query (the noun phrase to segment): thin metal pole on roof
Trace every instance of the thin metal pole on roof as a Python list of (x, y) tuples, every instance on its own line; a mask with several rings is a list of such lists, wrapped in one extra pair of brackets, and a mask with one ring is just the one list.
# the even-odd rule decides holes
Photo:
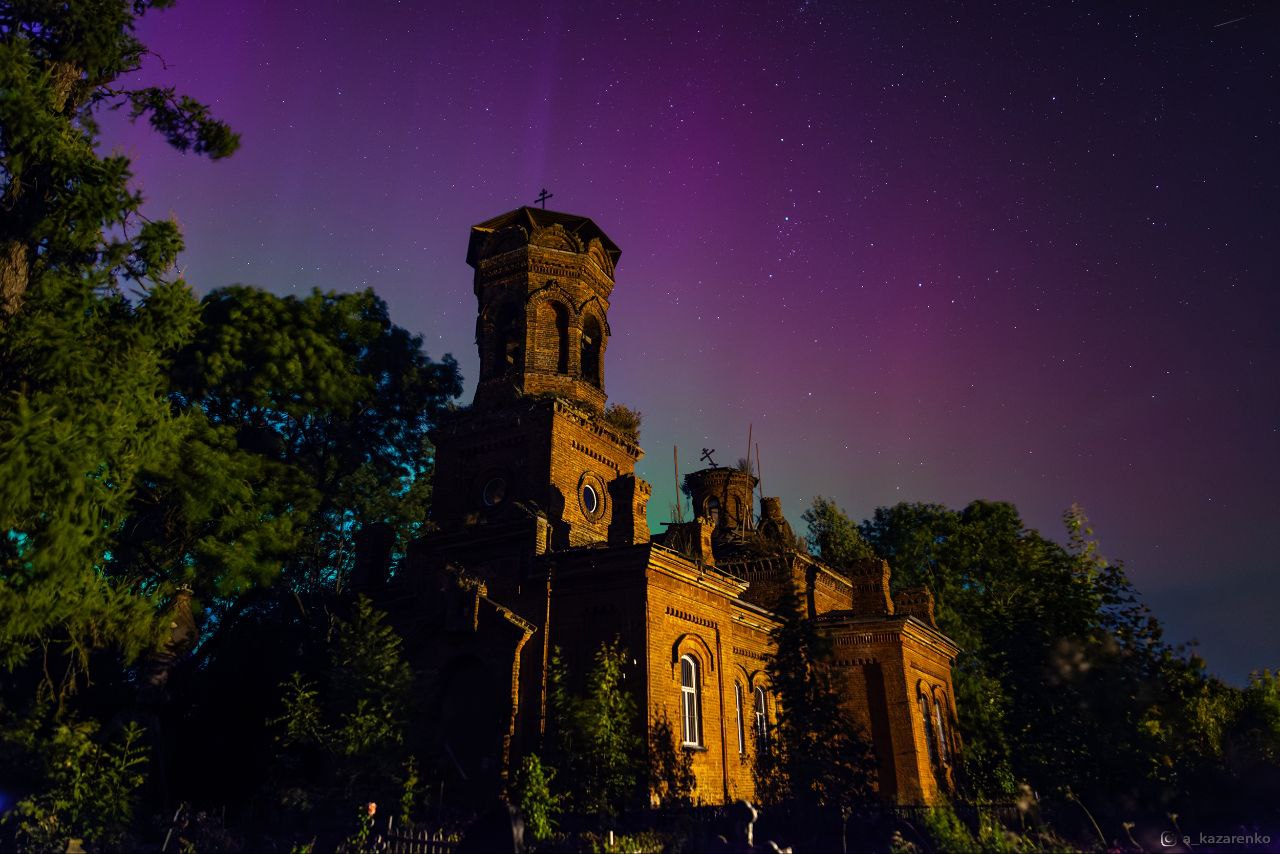
[(675, 506), (676, 512), (676, 522), (683, 523), (682, 504), (680, 493), (680, 481), (678, 459), (678, 446), (673, 444), (673, 455), (675, 479), (675, 488), (676, 502)]
[(763, 498), (762, 477), (760, 465), (760, 458), (758, 442), (755, 446), (756, 462), (756, 474), (760, 500), (762, 503)]
[[(748, 446), (746, 457), (747, 469), (747, 473), (749, 477), (752, 475), (752, 468), (751, 461), (753, 441), (753, 423), (749, 423)], [(749, 497), (748, 506), (746, 510), (746, 514), (742, 521), (743, 532), (752, 526), (753, 508)]]

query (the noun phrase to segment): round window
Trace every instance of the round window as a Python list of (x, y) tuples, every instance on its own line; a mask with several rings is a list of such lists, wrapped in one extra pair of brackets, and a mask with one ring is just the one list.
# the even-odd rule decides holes
[(500, 503), (505, 497), (507, 486), (505, 480), (499, 477), (496, 477), (489, 480), (485, 485), (482, 492), (482, 497), (483, 503), (487, 506), (494, 506)]
[(579, 509), (589, 522), (598, 522), (605, 516), (607, 499), (605, 491), (605, 484), (599, 476), (591, 472), (584, 472), (579, 480), (578, 489), (578, 501)]

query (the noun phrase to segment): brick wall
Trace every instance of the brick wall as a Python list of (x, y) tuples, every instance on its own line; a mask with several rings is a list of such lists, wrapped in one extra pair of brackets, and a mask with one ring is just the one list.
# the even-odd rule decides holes
[[(639, 448), (624, 440), (597, 419), (557, 402), (554, 407), (550, 440), (550, 459), (548, 507), (561, 509), (554, 517), (563, 527), (556, 533), (561, 536), (560, 547), (572, 547), (608, 541), (614, 514), (629, 520), (633, 533), (642, 528), (647, 536), (647, 521), (644, 517), (644, 508), (647, 503), (647, 489), (638, 487), (627, 497), (630, 503), (621, 507), (616, 506), (618, 488), (610, 486), (619, 479), (634, 480), (634, 465), (640, 454)], [(592, 486), (598, 504), (594, 513), (589, 511), (583, 496), (583, 486)]]
[[(431, 435), (437, 449), (433, 519), (442, 526), (458, 525), (489, 511), (481, 497), (486, 484), (498, 477), (506, 482), (505, 502), (530, 501), (544, 509), (552, 523), (553, 546), (560, 549), (608, 541), (623, 545), (648, 539), (647, 506), (651, 491), (648, 484), (634, 477), (634, 465), (642, 453), (640, 448), (600, 421), (597, 415), (560, 400), (526, 398), (501, 407), (484, 407), (463, 411)], [(583, 487), (590, 484), (598, 501), (594, 513), (584, 503)]]
[[(929, 758), (924, 719), (920, 715), (916, 697), (922, 686), (927, 694), (934, 692), (954, 703), (950, 677), (950, 663), (958, 649), (937, 632), (912, 618), (871, 619), (852, 617), (827, 621), (826, 628), (832, 635), (838, 678), (848, 707), (861, 722), (879, 756), (882, 794), (904, 804), (935, 803), (942, 787), (948, 787), (952, 781), (945, 766), (935, 772)], [(954, 716), (953, 704), (948, 712)]]
[[(731, 641), (727, 649), (727, 676), (726, 726), (729, 733), (728, 770), (730, 800), (741, 798), (754, 799), (754, 756), (757, 744), (755, 734), (755, 688), (764, 687), (766, 694), (766, 711), (772, 726), (776, 711), (765, 670), (765, 656), (773, 649), (769, 633), (778, 624), (774, 618), (755, 609), (734, 602)], [(737, 716), (733, 686), (735, 682), (743, 686), (743, 733), (745, 741), (744, 750), (739, 753), (737, 738)]]

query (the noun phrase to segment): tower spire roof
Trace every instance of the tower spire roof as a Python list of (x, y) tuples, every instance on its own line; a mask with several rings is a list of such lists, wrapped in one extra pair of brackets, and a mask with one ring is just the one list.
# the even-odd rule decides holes
[(535, 230), (558, 225), (566, 232), (579, 238), (584, 246), (597, 238), (613, 265), (617, 265), (622, 251), (590, 218), (567, 213), (528, 206), (521, 207), (472, 226), (466, 261), (473, 268), (486, 253), (485, 248), (493, 236), (504, 229), (513, 226), (523, 228), (527, 234)]

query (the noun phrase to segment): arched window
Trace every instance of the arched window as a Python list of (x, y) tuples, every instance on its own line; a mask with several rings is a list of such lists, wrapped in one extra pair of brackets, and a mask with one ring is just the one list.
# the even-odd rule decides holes
[(917, 698), (925, 734), (927, 751), (931, 764), (936, 767), (939, 763), (938, 748), (936, 740), (934, 727), (931, 717), (929, 699), (921, 692)]
[(945, 724), (945, 719), (942, 707), (937, 697), (935, 697), (933, 702), (934, 710), (934, 719), (936, 730), (936, 735), (939, 746), (940, 759), (945, 762), (949, 761), (949, 749)]
[(568, 373), (569, 367), (569, 318), (567, 309), (559, 303), (553, 303), (552, 308), (554, 319), (557, 349), (556, 354), (556, 369), (560, 374)]
[(736, 726), (738, 749), (740, 755), (745, 754), (746, 750), (744, 712), (744, 693), (742, 683), (735, 681), (734, 685), (736, 718)]
[(755, 687), (755, 730), (760, 742), (765, 744), (768, 740), (768, 726), (766, 692), (762, 686)]
[(602, 387), (601, 366), (601, 355), (603, 343), (603, 332), (599, 322), (594, 315), (588, 315), (583, 324), (581, 343), (581, 373), (584, 380), (598, 387)]
[(705, 514), (707, 521), (713, 525), (717, 525), (719, 520), (720, 512), (720, 503), (718, 499), (714, 497), (709, 497), (705, 503)]
[(682, 728), (683, 744), (690, 746), (701, 746), (700, 697), (700, 689), (697, 663), (691, 655), (685, 655), (680, 658), (682, 702)]
[(495, 374), (500, 376), (511, 368), (520, 366), (523, 359), (523, 334), (521, 328), (521, 316), (517, 306), (509, 304), (501, 309), (497, 316), (495, 326), (495, 347), (494, 358)]

